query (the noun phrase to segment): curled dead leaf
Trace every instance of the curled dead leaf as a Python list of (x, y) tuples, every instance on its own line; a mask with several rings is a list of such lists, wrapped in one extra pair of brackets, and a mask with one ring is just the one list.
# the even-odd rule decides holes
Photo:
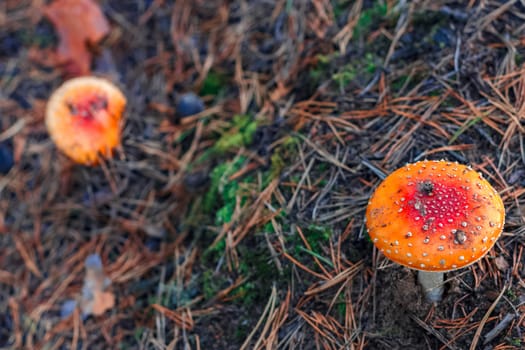
[(110, 292), (106, 292), (96, 291), (94, 295), (94, 298), (91, 313), (96, 316), (101, 315), (109, 309), (111, 309), (115, 304), (115, 299), (114, 294)]
[(102, 12), (99, 5), (92, 0), (55, 0), (44, 8), (44, 14), (53, 24), (60, 39), (59, 45), (57, 49), (57, 57), (58, 63), (65, 65), (66, 74), (71, 75), (84, 75), (89, 73), (92, 58), (88, 46), (96, 44), (110, 32), (110, 26), (108, 21)]
[(115, 298), (113, 293), (106, 291), (112, 281), (105, 275), (101, 259), (98, 254), (92, 254), (86, 258), (85, 262), (86, 274), (82, 291), (80, 306), (84, 317), (91, 315), (99, 316), (115, 305)]

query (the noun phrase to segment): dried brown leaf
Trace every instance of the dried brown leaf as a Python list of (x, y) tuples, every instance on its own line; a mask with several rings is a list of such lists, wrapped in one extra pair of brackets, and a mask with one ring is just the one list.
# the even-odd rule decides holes
[(115, 305), (115, 298), (112, 292), (105, 291), (111, 282), (104, 272), (100, 256), (97, 254), (92, 254), (86, 258), (85, 264), (86, 270), (80, 305), (84, 316), (92, 315), (99, 316)]
[(56, 0), (44, 8), (44, 13), (54, 25), (60, 40), (57, 50), (58, 62), (65, 65), (66, 74), (77, 75), (84, 75), (89, 73), (92, 58), (87, 45), (93, 45), (99, 42), (102, 38), (108, 34), (110, 30), (110, 26), (108, 21), (102, 12), (98, 4), (92, 0)]
[(91, 313), (96, 316), (101, 315), (108, 310), (112, 308), (115, 304), (115, 297), (113, 293), (109, 292), (95, 291), (93, 303)]

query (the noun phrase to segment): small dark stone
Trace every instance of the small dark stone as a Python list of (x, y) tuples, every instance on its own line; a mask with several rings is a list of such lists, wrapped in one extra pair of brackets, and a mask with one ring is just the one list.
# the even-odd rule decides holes
[(197, 190), (207, 185), (209, 180), (209, 175), (207, 171), (196, 171), (196, 172), (189, 174), (184, 177), (184, 184), (188, 189), (193, 190)]
[(12, 149), (5, 143), (0, 143), (0, 174), (7, 174), (13, 166), (14, 164), (14, 159)]
[(182, 118), (199, 113), (203, 111), (205, 107), (203, 102), (201, 98), (194, 93), (190, 92), (191, 93), (186, 93), (179, 96), (176, 106), (176, 113), (178, 117)]

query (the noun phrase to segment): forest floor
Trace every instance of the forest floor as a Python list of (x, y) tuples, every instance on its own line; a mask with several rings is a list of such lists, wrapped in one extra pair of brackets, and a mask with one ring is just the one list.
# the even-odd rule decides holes
[[(121, 146), (114, 157), (93, 168), (74, 164), (58, 151), (46, 132), (43, 113), (50, 94), (65, 80), (64, 69), (48, 59), (61, 38), (43, 11), (45, 1), (5, 0), (0, 3), (0, 156), (15, 163), (0, 176), (0, 349), (495, 349), (525, 349), (525, 231), (524, 224), (525, 187), (525, 4), (521, 1), (276, 0), (217, 1), (109, 0), (98, 2), (112, 29), (102, 42), (92, 47), (91, 74), (106, 77), (120, 86), (128, 100)], [(507, 212), (503, 235), (486, 257), (471, 266), (448, 273), (444, 299), (434, 306), (425, 301), (416, 282), (416, 272), (386, 260), (371, 244), (364, 222), (366, 204), (381, 177), (409, 162), (426, 159), (445, 159), (465, 164), (482, 173), (501, 195)], [(70, 307), (83, 302), (85, 285), (94, 272), (84, 265), (89, 255), (101, 258), (101, 276), (112, 283), (96, 291), (114, 299), (96, 313)], [(189, 95), (201, 112), (185, 117), (184, 102)]]

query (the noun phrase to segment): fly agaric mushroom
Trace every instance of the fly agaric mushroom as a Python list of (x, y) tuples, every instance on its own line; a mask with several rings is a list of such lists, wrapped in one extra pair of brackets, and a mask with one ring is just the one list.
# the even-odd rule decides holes
[(366, 223), (370, 237), (377, 248), (388, 258), (400, 264), (419, 271), (418, 278), (429, 302), (440, 301), (443, 291), (444, 272), (461, 268), (470, 265), (483, 257), (493, 246), (503, 230), (505, 214), (503, 203), (498, 193), (479, 173), (466, 166), (446, 161), (420, 161), (398, 169), (384, 179), (369, 200), (366, 212)]
[(126, 98), (118, 88), (107, 80), (96, 77), (85, 76), (72, 79), (67, 81), (56, 90), (49, 99), (46, 110), (46, 125), (51, 138), (59, 149), (76, 162), (87, 165), (95, 165), (98, 161), (98, 156), (111, 157), (114, 148), (120, 144), (120, 139), (122, 115), (126, 104)]

